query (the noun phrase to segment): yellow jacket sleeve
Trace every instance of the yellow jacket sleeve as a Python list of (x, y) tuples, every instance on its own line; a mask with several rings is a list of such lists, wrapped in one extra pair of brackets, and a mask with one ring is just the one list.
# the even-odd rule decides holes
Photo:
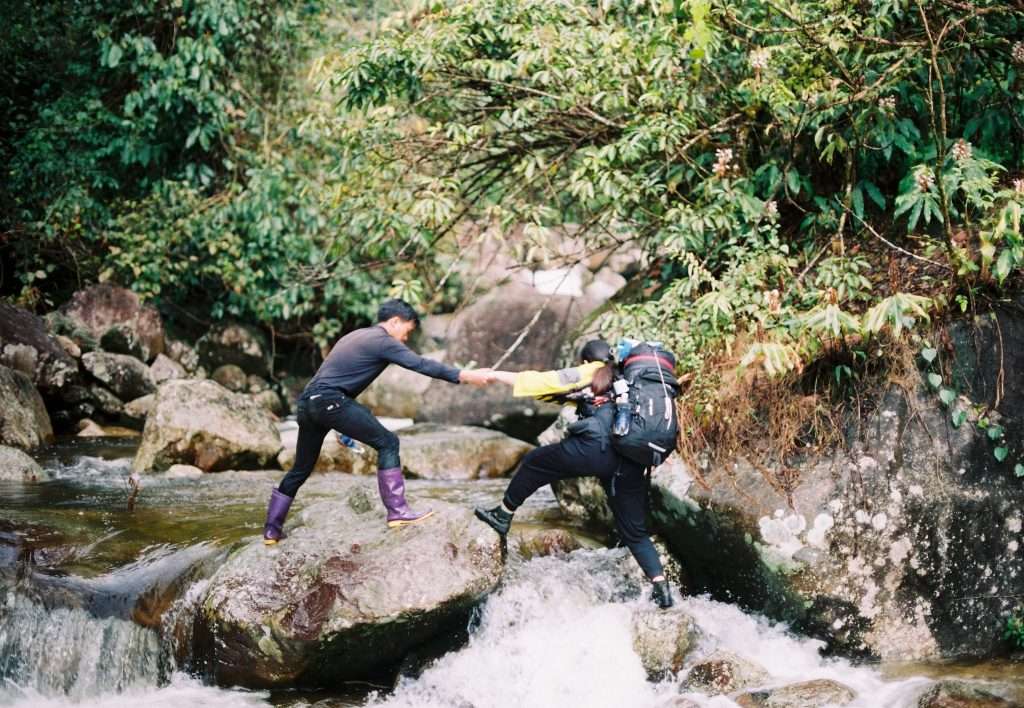
[(543, 371), (525, 371), (517, 373), (513, 389), (513, 397), (541, 397), (569, 393), (588, 386), (591, 382), (596, 372), (604, 366), (604, 362), (591, 362), (578, 366), (559, 370)]

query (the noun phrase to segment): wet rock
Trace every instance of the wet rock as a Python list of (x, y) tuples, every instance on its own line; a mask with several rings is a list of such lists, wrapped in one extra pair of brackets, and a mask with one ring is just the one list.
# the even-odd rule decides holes
[[(456, 315), (451, 326), (446, 360), (462, 364), (473, 362), (480, 367), (494, 365), (510, 348), (513, 352), (503, 361), (502, 368), (516, 371), (530, 369), (544, 370), (558, 367), (561, 348), (567, 332), (573, 329), (594, 306), (587, 299), (560, 295), (548, 296), (523, 283), (510, 283), (495, 289)], [(480, 389), (469, 386), (456, 386), (440, 381), (432, 381), (423, 397), (417, 420), (453, 424), (499, 423), (504, 418), (520, 416), (556, 415), (559, 407), (530, 399), (513, 399), (505, 387), (493, 386)], [(529, 333), (514, 347), (520, 333), (532, 323)]]
[(0, 481), (29, 482), (42, 481), (48, 479), (48, 475), (37, 462), (22, 450), (4, 445), (0, 445)]
[(511, 552), (526, 560), (538, 557), (561, 554), (566, 554), (582, 548), (595, 548), (601, 545), (563, 528), (549, 528), (517, 523), (509, 534), (509, 547)]
[(247, 396), (233, 393), (209, 380), (174, 380), (163, 384), (157, 392), (152, 412), (146, 421), (140, 447), (132, 464), (136, 471), (165, 469), (175, 463), (192, 464), (207, 471), (264, 468), (280, 451), (280, 439), (271, 415)]
[(159, 354), (150, 366), (150, 372), (153, 382), (158, 386), (168, 380), (187, 378), (187, 372), (184, 366), (164, 354)]
[(0, 444), (25, 449), (31, 449), (53, 440), (53, 428), (42, 398), (29, 377), (22, 373), (0, 365)]
[(145, 362), (150, 359), (150, 353), (147, 344), (141, 340), (139, 333), (130, 325), (123, 323), (118, 323), (106, 330), (100, 338), (100, 347), (105, 351), (112, 353), (127, 355)]
[(101, 437), (107, 435), (103, 428), (91, 419), (86, 418), (79, 421), (77, 428), (78, 428), (77, 436), (82, 437)]
[(253, 400), (261, 407), (278, 417), (284, 415), (285, 411), (284, 403), (276, 391), (268, 389), (260, 392), (252, 396)]
[(197, 467), (191, 465), (175, 464), (170, 466), (166, 472), (166, 477), (171, 478), (197, 478), (203, 476), (203, 470)]
[(926, 690), (921, 696), (917, 703), (918, 708), (1014, 708), (1018, 704), (992, 694), (980, 688), (961, 681), (941, 681)]
[(348, 489), (362, 488), (359, 504), (348, 504), (345, 493), (335, 501), (318, 503), (295, 512), (286, 527), (287, 539), (269, 551), (258, 537), (230, 557), (211, 578), (198, 614), (194, 653), (219, 684), (261, 687), (286, 686), (329, 686), (369, 677), (373, 671), (397, 663), (410, 650), (449, 626), (463, 626), (471, 609), (499, 580), (501, 567), (497, 536), (477, 522), (469, 509), (433, 500), (434, 516), (416, 525), (389, 531), (372, 481), (352, 480)]
[(219, 325), (213, 328), (196, 342), (201, 364), (211, 371), (224, 364), (233, 364), (241, 368), (245, 373), (266, 376), (270, 373), (271, 367), (270, 347), (266, 336), (255, 327), (235, 323)]
[(155, 392), (156, 388), (149, 370), (145, 364), (131, 356), (104, 352), (91, 352), (84, 355), (82, 359), (83, 367), (96, 379), (102, 383), (121, 400), (131, 400)]
[[(435, 424), (417, 424), (398, 431), (403, 468), (408, 476), (438, 480), (478, 479), (504, 476), (514, 470), (519, 461), (533, 446), (497, 431), (469, 426), (447, 426)], [(375, 474), (377, 457), (375, 450), (362, 445), (359, 453), (339, 443), (332, 431), (327, 437), (315, 469), (321, 471), (340, 471), (358, 474)], [(278, 459), (283, 469), (289, 469), (293, 462), (296, 433), (292, 433), (282, 440), (285, 447)]]
[(585, 477), (574, 479), (558, 481), (551, 485), (560, 506), (569, 516), (576, 518), (587, 519), (590, 523), (611, 529), (614, 525), (614, 517), (607, 500), (607, 496), (599, 480), (593, 477)]
[(78, 364), (48, 331), (47, 325), (43, 319), (28, 311), (0, 301), (0, 364), (26, 374), (45, 395), (56, 395), (59, 391), (78, 379)]
[(634, 649), (639, 656), (649, 679), (653, 681), (660, 681), (675, 674), (682, 669), (685, 660), (696, 644), (698, 634), (695, 623), (691, 617), (679, 608), (664, 609), (639, 609), (633, 616)]
[(743, 708), (830, 708), (847, 705), (856, 698), (855, 692), (840, 683), (825, 679), (817, 679), (768, 690), (746, 693), (735, 698), (735, 702)]
[(681, 685), (683, 689), (711, 695), (721, 695), (730, 694), (743, 689), (767, 683), (770, 679), (769, 674), (761, 667), (754, 663), (728, 651), (718, 651), (693, 665)]
[[(388, 366), (382, 373), (359, 397), (359, 401), (366, 406), (376, 415), (381, 416), (416, 419), (420, 414), (421, 407), (424, 403), (427, 390), (431, 385), (433, 379), (398, 366)], [(423, 353), (424, 357), (439, 361), (445, 361), (445, 351)]]
[(154, 356), (164, 351), (165, 334), (160, 315), (154, 308), (143, 305), (137, 295), (129, 290), (109, 284), (99, 284), (75, 293), (69, 302), (60, 309), (60, 315), (70, 322), (72, 338), (81, 345), (74, 335), (75, 329), (85, 330), (96, 343), (113, 327), (120, 326), (130, 329), (149, 355)]
[(152, 412), (156, 397), (155, 393), (147, 395), (137, 398), (125, 404), (122, 412), (127, 417), (133, 420), (140, 421), (144, 420)]

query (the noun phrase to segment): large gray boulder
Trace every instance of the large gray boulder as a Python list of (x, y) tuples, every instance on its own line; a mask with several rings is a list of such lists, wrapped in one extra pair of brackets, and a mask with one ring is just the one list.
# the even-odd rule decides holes
[[(359, 402), (366, 406), (375, 414), (379, 416), (415, 419), (420, 416), (428, 389), (434, 380), (424, 375), (393, 365), (387, 367), (382, 373), (359, 397)], [(424, 357), (439, 361), (445, 361), (446, 351), (434, 351), (422, 354)]]
[(0, 481), (28, 481), (32, 482), (44, 480), (49, 477), (40, 465), (22, 450), (4, 445), (0, 445)]
[[(687, 571), (693, 589), (791, 623), (795, 629), (826, 641), (830, 651), (896, 660), (997, 656), (1007, 651), (1002, 635), (1006, 619), (1024, 593), (1024, 486), (1015, 473), (1024, 418), (1024, 319), (1000, 312), (1002, 348), (991, 320), (954, 324), (949, 331), (954, 357), (947, 353), (961, 396), (949, 409), (914, 371), (899, 385), (891, 385), (870, 404), (871, 415), (849, 427), (854, 432), (844, 449), (796, 461), (788, 490), (743, 459), (725, 467), (701, 470), (711, 489), (694, 484), (678, 470), (656, 470), (650, 494), (654, 526)], [(1010, 453), (1003, 462), (995, 458), (996, 445), (974, 416), (975, 406), (995, 404), (997, 390), (1003, 390), (998, 411), (987, 416), (1003, 426)], [(573, 508), (599, 512), (604, 501), (599, 493), (577, 494)], [(953, 427), (952, 412), (969, 413), (962, 426)]]
[(156, 391), (156, 387), (149, 368), (140, 360), (128, 355), (105, 352), (90, 352), (82, 356), (82, 365), (94, 378), (100, 382), (122, 401), (133, 400)]
[[(497, 363), (507, 350), (514, 349), (501, 365), (503, 369), (516, 371), (530, 369), (545, 370), (555, 368), (560, 364), (559, 355), (566, 336), (594, 307), (588, 299), (562, 295), (546, 296), (527, 284), (514, 282), (499, 287), (457, 314), (451, 325), (446, 357), (449, 363), (487, 367)], [(511, 417), (558, 414), (557, 406), (525, 398), (512, 398), (507, 387), (496, 385), (482, 388), (432, 381), (423, 396), (417, 420), (455, 424), (497, 423)], [(513, 346), (526, 328), (530, 328), (517, 346)]]
[(255, 327), (238, 323), (227, 323), (215, 326), (197, 341), (196, 345), (201, 363), (206, 369), (212, 371), (225, 364), (232, 364), (238, 366), (246, 373), (266, 377), (271, 371), (271, 349), (265, 334)]
[[(439, 480), (458, 480), (479, 479), (505, 476), (514, 470), (520, 460), (533, 446), (494, 430), (469, 426), (448, 426), (428, 423), (409, 426), (398, 431), (403, 470), (411, 477)], [(377, 467), (377, 456), (374, 450), (363, 445), (360, 454), (338, 442), (331, 432), (325, 440), (315, 469), (319, 471), (339, 471), (357, 474), (375, 474)], [(289, 469), (294, 463), (296, 432), (292, 431), (281, 438), (284, 448), (277, 459), (283, 469)]]
[(633, 618), (634, 649), (640, 658), (650, 680), (660, 681), (679, 672), (688, 656), (695, 648), (699, 636), (694, 619), (681, 608), (676, 607), (666, 610), (653, 608), (638, 610)]
[[(68, 303), (60, 308), (60, 316), (69, 323), (71, 329), (67, 332), (61, 332), (76, 338), (74, 333), (81, 330), (89, 334), (90, 342), (77, 342), (90, 348), (102, 340), (109, 330), (116, 328), (130, 330), (130, 338), (145, 350), (146, 355), (151, 357), (163, 352), (165, 344), (165, 334), (160, 316), (156, 309), (142, 304), (137, 294), (124, 288), (105, 283), (76, 292)], [(113, 334), (115, 339), (121, 335)]]
[(475, 519), (469, 509), (432, 500), (433, 518), (398, 530), (388, 529), (373, 482), (352, 479), (336, 501), (321, 502), (294, 512), (286, 527), (288, 538), (270, 550), (257, 538), (229, 558), (209, 581), (196, 620), (194, 656), (204, 662), (217, 683), (257, 687), (328, 686), (369, 677), (375, 670), (397, 663), (407, 652), (451, 625), (463, 625), (474, 605), (499, 582), (501, 565), (497, 536)]
[(1012, 708), (1020, 704), (992, 694), (981, 686), (962, 681), (950, 680), (943, 680), (929, 687), (919, 698), (917, 704), (918, 708)]
[(19, 371), (15, 371), (4, 366), (0, 366), (0, 444), (25, 449), (31, 449), (53, 440), (53, 428), (42, 398), (29, 377)]
[(57, 339), (50, 334), (43, 319), (27, 311), (4, 302), (0, 302), (0, 364), (29, 375), (34, 384), (46, 395), (54, 395), (78, 378), (78, 365)]
[(247, 396), (230, 392), (210, 380), (173, 380), (164, 384), (158, 389), (151, 413), (146, 420), (141, 443), (133, 464), (135, 471), (163, 470), (177, 463), (190, 464), (209, 472), (230, 469), (265, 468), (276, 456), (281, 446), (279, 435), (271, 415)]

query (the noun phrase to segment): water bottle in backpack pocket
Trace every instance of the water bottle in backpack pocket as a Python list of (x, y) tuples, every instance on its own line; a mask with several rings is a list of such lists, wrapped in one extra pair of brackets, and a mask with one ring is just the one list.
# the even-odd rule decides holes
[(628, 396), (628, 426), (616, 415), (616, 424), (613, 428), (612, 445), (623, 456), (647, 467), (659, 466), (676, 447), (678, 424), (675, 408), (675, 401), (679, 391), (674, 371), (676, 362), (674, 355), (655, 343), (641, 343), (632, 347), (626, 357), (620, 364), (620, 378), (614, 383), (617, 405)]

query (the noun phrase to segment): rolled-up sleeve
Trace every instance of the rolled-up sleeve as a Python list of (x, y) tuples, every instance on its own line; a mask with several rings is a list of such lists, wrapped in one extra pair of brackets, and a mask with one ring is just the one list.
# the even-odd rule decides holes
[(388, 336), (383, 348), (382, 357), (387, 361), (424, 375), (458, 384), (461, 370), (438, 361), (421, 356), (411, 350), (396, 339)]

